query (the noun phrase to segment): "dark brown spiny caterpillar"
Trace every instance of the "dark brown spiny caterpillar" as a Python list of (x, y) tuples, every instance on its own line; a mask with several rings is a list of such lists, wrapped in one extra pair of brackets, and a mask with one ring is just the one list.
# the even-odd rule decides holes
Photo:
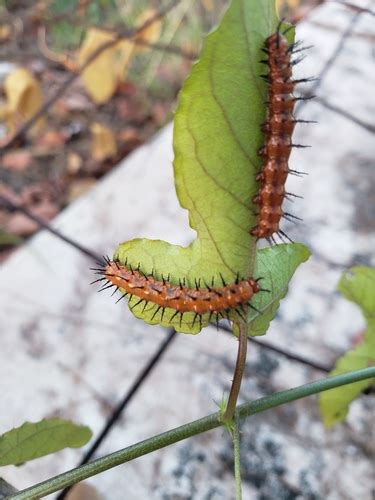
[(260, 61), (269, 67), (269, 74), (261, 76), (267, 81), (269, 88), (267, 118), (261, 129), (265, 132), (265, 143), (258, 153), (262, 158), (262, 168), (256, 178), (260, 183), (259, 190), (253, 201), (259, 208), (257, 225), (251, 230), (251, 234), (259, 239), (264, 237), (270, 242), (275, 243), (274, 234), (278, 234), (282, 241), (284, 237), (292, 241), (280, 228), (280, 222), (281, 218), (302, 220), (295, 216), (282, 210), (282, 204), (285, 197), (290, 196), (299, 197), (285, 191), (285, 184), (288, 173), (301, 174), (288, 168), (288, 162), (292, 147), (308, 147), (293, 143), (291, 138), (296, 122), (310, 123), (304, 120), (295, 120), (293, 113), (296, 100), (304, 100), (304, 97), (295, 97), (293, 93), (296, 83), (312, 81), (311, 79), (292, 80), (292, 67), (302, 59), (291, 60), (292, 54), (305, 49), (296, 49), (298, 42), (290, 45), (284, 35), (279, 32), (281, 22), (278, 31), (266, 39), (263, 51), (268, 55), (267, 59)]
[(135, 270), (128, 264), (123, 265), (116, 261), (105, 258), (101, 268), (95, 269), (102, 277), (92, 283), (104, 281), (101, 290), (116, 287), (115, 292), (119, 289), (123, 294), (120, 299), (129, 295), (139, 298), (131, 309), (144, 302), (144, 310), (149, 302), (156, 304), (152, 319), (161, 311), (161, 322), (166, 308), (176, 310), (170, 321), (180, 313), (180, 325), (184, 313), (195, 313), (192, 327), (198, 318), (201, 324), (201, 316), (210, 313), (209, 322), (214, 315), (217, 321), (221, 318), (229, 317), (229, 312), (234, 310), (244, 319), (242, 314), (245, 310), (244, 306), (248, 305), (255, 310), (260, 313), (250, 302), (254, 294), (260, 291), (269, 291), (259, 287), (260, 278), (238, 279), (232, 284), (226, 284), (224, 279), (221, 275), (222, 286), (216, 288), (212, 278), (211, 286), (205, 284), (205, 288), (200, 286), (200, 280), (196, 281), (196, 286), (192, 288), (187, 287), (184, 282), (180, 281), (179, 285), (175, 285), (170, 282), (170, 278), (158, 280), (152, 275), (144, 275), (139, 267)]

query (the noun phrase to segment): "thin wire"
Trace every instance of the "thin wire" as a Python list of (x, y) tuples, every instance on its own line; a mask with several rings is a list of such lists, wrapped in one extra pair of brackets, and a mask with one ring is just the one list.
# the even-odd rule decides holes
[(330, 103), (326, 100), (320, 97), (316, 97), (316, 102), (318, 102), (324, 107), (338, 114), (347, 119), (371, 133), (375, 133), (375, 125), (364, 121), (356, 117), (344, 109)]
[(338, 0), (331, 0), (332, 3), (336, 3), (343, 6), (347, 7), (349, 9), (353, 10), (357, 12), (359, 11), (370, 15), (375, 17), (375, 12), (368, 8), (364, 8), (356, 5), (352, 3), (342, 1)]
[[(249, 341), (265, 349), (283, 356), (291, 360), (310, 367), (317, 370), (327, 373), (331, 371), (332, 367), (328, 366), (307, 358), (303, 356), (285, 349), (276, 346), (268, 342), (263, 340), (261, 341), (253, 337), (248, 337)], [(233, 334), (232, 330), (225, 324), (219, 324), (219, 329), (229, 333)]]
[[(339, 56), (345, 46), (346, 41), (351, 35), (360, 17), (364, 13), (361, 11), (357, 11), (352, 17), (348, 25), (345, 30), (342, 34), (334, 50), (329, 58), (319, 73), (316, 80), (312, 85), (309, 90), (307, 96), (313, 96), (321, 85), (323, 81), (327, 76), (328, 72), (332, 69), (336, 60)], [(302, 100), (297, 103), (295, 108), (296, 112), (307, 102)]]

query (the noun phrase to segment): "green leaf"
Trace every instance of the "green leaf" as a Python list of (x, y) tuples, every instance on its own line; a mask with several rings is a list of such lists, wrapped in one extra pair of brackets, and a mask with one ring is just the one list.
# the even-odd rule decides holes
[[(197, 232), (197, 237), (189, 247), (185, 248), (162, 241), (138, 239), (123, 243), (115, 252), (115, 259), (141, 269), (146, 275), (153, 274), (159, 280), (170, 276), (169, 280), (176, 285), (185, 279), (187, 286), (194, 287), (196, 281), (211, 283), (212, 277), (219, 286), (221, 273), (227, 283), (233, 282), (238, 274), (242, 277), (257, 277), (254, 267), (256, 258), (256, 240), (249, 234), (257, 221), (252, 200), (259, 187), (255, 179), (262, 163), (258, 151), (264, 141), (261, 127), (266, 115), (267, 86), (260, 76), (266, 69), (260, 61), (264, 56), (262, 50), (266, 38), (277, 29), (279, 21), (275, 13), (274, 0), (233, 0), (217, 29), (207, 37), (200, 60), (195, 64), (181, 91), (174, 126), (174, 170), (176, 189), (181, 206), (189, 211), (190, 226)], [(298, 260), (293, 257), (288, 270), (281, 270), (271, 279), (266, 263), (271, 259), (273, 272), (278, 266), (272, 257), (285, 254), (287, 260), (294, 254), (294, 250), (286, 250), (287, 245), (280, 245), (280, 250), (260, 251), (259, 256), (258, 271), (267, 275), (272, 294), (255, 300), (268, 314), (254, 325), (257, 334), (263, 333), (276, 311), (280, 298), (284, 295)], [(130, 296), (129, 305), (134, 315), (150, 323), (173, 327), (178, 331), (195, 333), (208, 324), (209, 314), (203, 315), (202, 322), (194, 321), (194, 312), (173, 317), (175, 310), (167, 308), (156, 313), (157, 307), (154, 303), (143, 304), (136, 296)], [(234, 321), (239, 319), (234, 311), (229, 314)], [(294, 35), (291, 29), (288, 35), (291, 42)]]
[[(354, 267), (347, 272), (343, 274), (338, 286), (338, 290), (349, 300), (355, 303), (361, 308), (367, 322), (367, 328), (364, 333), (362, 342), (339, 358), (334, 369), (332, 370), (331, 375), (337, 375), (351, 371), (371, 366), (375, 364), (375, 269), (364, 267)], [(321, 394), (320, 399), (320, 411), (325, 425), (328, 427), (343, 421), (347, 415), (349, 408), (349, 404), (366, 389), (375, 383), (375, 379), (370, 379), (359, 382), (328, 391)]]
[(11, 465), (19, 465), (23, 463), (61, 450), (65, 448), (77, 448), (86, 444), (92, 436), (91, 430), (87, 426), (77, 425), (72, 422), (58, 418), (52, 418), (33, 423), (27, 422), (18, 428), (14, 428), (0, 436), (0, 466)]
[(250, 336), (257, 336), (265, 334), (271, 321), (275, 316), (279, 307), (280, 301), (286, 295), (288, 288), (288, 284), (297, 268), (302, 263), (308, 260), (311, 252), (302, 244), (284, 244), (263, 249), (258, 251), (255, 270), (255, 276), (264, 278), (261, 282), (262, 288), (270, 290), (270, 293), (260, 293), (252, 300), (252, 304), (262, 313), (260, 314), (250, 309), (248, 318), (250, 323), (249, 332)]

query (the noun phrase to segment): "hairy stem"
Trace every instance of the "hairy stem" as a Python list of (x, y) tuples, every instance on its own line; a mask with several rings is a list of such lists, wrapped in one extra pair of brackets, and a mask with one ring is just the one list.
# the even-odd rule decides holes
[(236, 500), (242, 500), (242, 496), (241, 473), (240, 450), (240, 432), (239, 428), (240, 424), (240, 421), (237, 414), (234, 419), (232, 436), (234, 453), (234, 470), (235, 474), (236, 494)]
[[(193, 436), (224, 425), (220, 418), (221, 414), (217, 412), (200, 419), (163, 433), (95, 460), (89, 463), (56, 476), (34, 486), (28, 488), (8, 497), (8, 500), (27, 500), (39, 498), (55, 492), (114, 467), (162, 448)], [(237, 409), (237, 418), (244, 418), (293, 401), (337, 387), (375, 377), (375, 367), (371, 367), (319, 380), (308, 384), (284, 391), (240, 405)]]
[(246, 323), (242, 322), (238, 323), (239, 331), (239, 341), (237, 357), (235, 370), (231, 388), (228, 401), (226, 408), (222, 417), (222, 421), (227, 424), (231, 424), (235, 412), (236, 406), (241, 384), (246, 362), (247, 346), (247, 331), (248, 327)]

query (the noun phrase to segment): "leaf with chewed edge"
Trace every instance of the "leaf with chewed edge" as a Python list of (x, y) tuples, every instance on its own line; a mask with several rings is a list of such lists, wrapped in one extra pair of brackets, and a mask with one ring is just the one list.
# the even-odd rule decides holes
[[(186, 279), (186, 286), (193, 288), (196, 282), (209, 283), (214, 279), (215, 286), (220, 286), (222, 275), (226, 283), (233, 283), (238, 273), (241, 278), (258, 277), (258, 272), (268, 277), (263, 286), (270, 289), (272, 293), (260, 292), (253, 303), (260, 304), (266, 315), (253, 324), (257, 334), (262, 334), (277, 310), (279, 301), (286, 292), (289, 280), (298, 264), (306, 259), (306, 251), (295, 245), (281, 245), (276, 249), (261, 250), (257, 259), (258, 268), (255, 272), (256, 240), (249, 232), (257, 223), (256, 206), (251, 202), (259, 187), (256, 178), (262, 163), (258, 151), (263, 142), (261, 127), (266, 115), (267, 85), (260, 76), (264, 71), (262, 48), (267, 37), (277, 29), (279, 21), (275, 13), (274, 0), (232, 0), (218, 28), (207, 37), (200, 60), (195, 64), (181, 91), (174, 126), (174, 172), (177, 195), (181, 206), (189, 211), (190, 226), (197, 232), (197, 238), (186, 248), (157, 240), (138, 239), (123, 243), (117, 249), (114, 257), (122, 264), (128, 263), (148, 275), (152, 274), (160, 280), (169, 276), (172, 284), (178, 285), (180, 280)], [(172, 308), (156, 311), (157, 306), (150, 302), (146, 305), (132, 295), (129, 304), (134, 315), (151, 324), (160, 324), (183, 332), (196, 333), (209, 323), (210, 313), (202, 315), (202, 322), (194, 321), (194, 312), (175, 316)], [(282, 269), (271, 277), (267, 269), (276, 270), (275, 255), (280, 259), (280, 267), (286, 260), (290, 265), (287, 273)], [(230, 311), (231, 320), (239, 320), (235, 311)], [(287, 36), (292, 42), (294, 34), (291, 29)]]
[(19, 465), (23, 463), (61, 450), (65, 448), (76, 448), (84, 446), (92, 436), (92, 432), (88, 427), (74, 424), (75, 423), (59, 418), (49, 418), (35, 423), (26, 422), (18, 428), (14, 428), (0, 436), (0, 466), (11, 465)]
[[(337, 289), (349, 300), (357, 304), (361, 309), (365, 317), (367, 324), (367, 328), (363, 336), (363, 340), (353, 349), (349, 351), (339, 358), (334, 369), (329, 374), (333, 376), (375, 365), (375, 269), (371, 268), (358, 266), (351, 269), (342, 275)], [(344, 421), (348, 413), (350, 403), (366, 389), (375, 383), (375, 379), (368, 379), (363, 381), (334, 389), (324, 392), (320, 395), (320, 411), (325, 425), (329, 427)]]

